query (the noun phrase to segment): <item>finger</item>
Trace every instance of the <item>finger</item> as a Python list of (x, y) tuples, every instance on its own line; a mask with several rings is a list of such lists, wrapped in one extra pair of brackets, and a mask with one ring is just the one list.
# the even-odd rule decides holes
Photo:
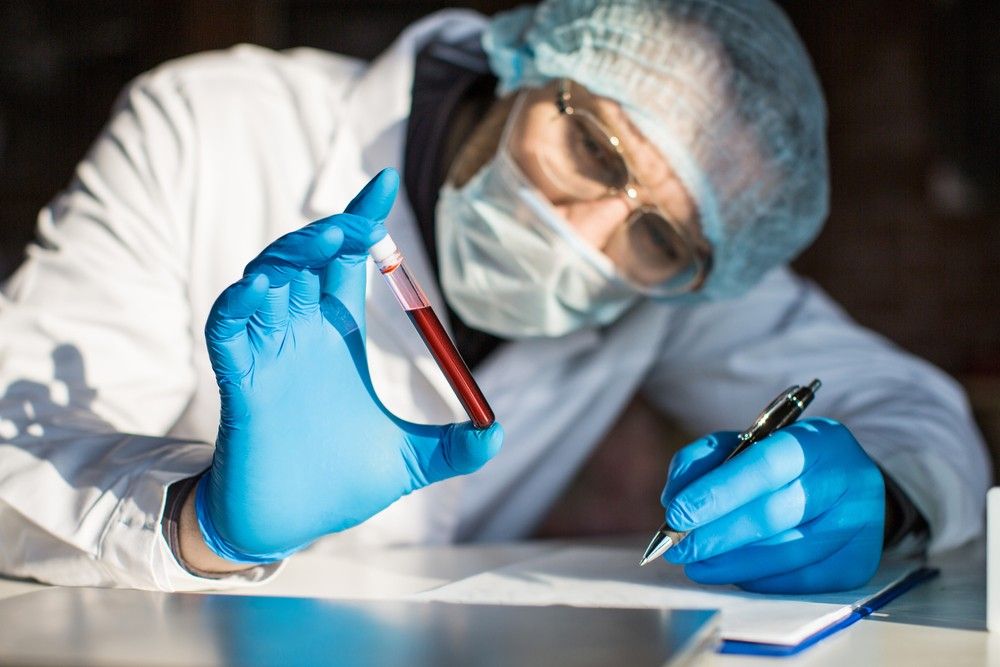
[(778, 490), (761, 496), (711, 522), (701, 525), (667, 553), (667, 560), (676, 563), (689, 563), (708, 559), (794, 528), (828, 511), (839, 503), (851, 505), (850, 499), (845, 497), (849, 484), (842, 469), (819, 470), (815, 468)]
[(400, 181), (398, 172), (391, 168), (385, 168), (369, 181), (347, 206), (345, 212), (375, 221), (384, 221), (388, 216), (398, 191)]
[(277, 287), (273, 286), (268, 289), (265, 297), (259, 308), (250, 319), (250, 327), (251, 341), (256, 336), (266, 336), (276, 332), (283, 332), (287, 329), (289, 313), (289, 283)]
[(383, 222), (347, 213), (333, 214), (312, 224), (320, 224), (339, 229), (344, 235), (343, 243), (337, 255), (338, 261), (353, 261), (363, 263), (367, 260), (369, 248), (388, 233)]
[(837, 507), (813, 520), (769, 538), (717, 556), (688, 564), (684, 572), (695, 582), (707, 584), (731, 584), (756, 580), (792, 571), (828, 559), (858, 535), (863, 527), (863, 522), (857, 520), (847, 508)]
[(245, 274), (260, 273), (267, 275), (271, 285), (276, 286), (287, 284), (303, 269), (323, 267), (338, 255), (344, 242), (344, 232), (330, 217), (313, 223), (281, 237), (272, 243), (245, 267)]
[(352, 319), (356, 328), (360, 330), (363, 337), (365, 330), (365, 300), (367, 292), (367, 274), (366, 255), (342, 255), (336, 261), (329, 264), (324, 268), (320, 277), (321, 287), (321, 299), (331, 299), (339, 304), (336, 312), (344, 311)]
[(679, 450), (671, 461), (668, 473), (668, 480), (661, 495), (661, 504), (666, 508), (677, 494), (695, 480), (718, 466), (739, 442), (736, 432), (716, 432), (693, 442)]
[(316, 272), (308, 269), (300, 272), (290, 283), (288, 301), (288, 308), (291, 318), (307, 315), (315, 312), (319, 309), (320, 291), (320, 277)]
[(367, 249), (387, 234), (382, 222), (388, 215), (398, 190), (399, 178), (395, 170), (385, 169), (375, 176), (358, 194), (348, 206), (345, 213), (329, 217), (328, 222), (340, 228), (344, 235), (343, 247), (337, 262), (331, 262), (324, 267), (321, 279), (321, 292), (339, 302), (348, 312), (363, 336), (365, 331), (364, 303), (366, 292)]
[(496, 455), (502, 446), (503, 430), (498, 421), (485, 429), (480, 429), (473, 426), (471, 422), (462, 422), (449, 429), (441, 444), (443, 457), (452, 474), (467, 474), (478, 470)]
[(331, 262), (323, 268), (321, 278), (321, 293), (335, 298), (345, 307), (357, 324), (358, 328), (364, 331), (364, 303), (366, 294), (367, 248), (379, 239), (385, 236), (385, 230), (381, 223), (373, 223), (370, 219), (344, 213), (334, 216), (330, 219), (342, 229), (345, 239), (343, 250), (335, 262)]
[(242, 376), (249, 371), (253, 363), (253, 353), (248, 336), (247, 326), (250, 318), (256, 311), (264, 300), (268, 291), (268, 280), (265, 275), (253, 274), (245, 277), (222, 292), (213, 305), (207, 320), (205, 331), (206, 343), (214, 372), (219, 380)]
[(431, 484), (461, 474), (467, 474), (479, 469), (497, 454), (501, 447), (503, 438), (503, 430), (498, 421), (486, 429), (476, 429), (470, 421), (441, 427), (416, 425), (411, 425), (408, 442), (411, 446), (411, 452), (422, 477), (420, 485)]
[(740, 583), (740, 587), (747, 591), (772, 594), (791, 593), (799, 594), (820, 593), (854, 589), (868, 582), (877, 570), (881, 557), (882, 537), (881, 528), (873, 525), (866, 525), (860, 533), (824, 560), (787, 572)]
[(796, 437), (782, 430), (755, 444), (730, 460), (691, 483), (672, 500), (667, 509), (667, 522), (675, 529), (688, 531), (714, 520), (766, 493), (777, 490), (801, 475), (816, 458), (814, 448), (805, 448)]

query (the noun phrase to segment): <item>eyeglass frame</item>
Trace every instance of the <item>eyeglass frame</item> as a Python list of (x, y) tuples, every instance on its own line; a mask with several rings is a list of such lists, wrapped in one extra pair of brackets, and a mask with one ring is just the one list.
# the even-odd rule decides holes
[[(693, 239), (689, 230), (664, 212), (659, 206), (638, 202), (638, 188), (640, 184), (627, 160), (620, 137), (609, 130), (601, 119), (586, 108), (579, 108), (571, 104), (572, 96), (570, 86), (576, 82), (566, 77), (559, 79), (555, 102), (558, 113), (564, 116), (578, 116), (584, 118), (602, 133), (607, 141), (607, 145), (621, 161), (626, 179), (622, 187), (608, 186), (607, 194), (615, 196), (622, 195), (638, 204), (624, 220), (623, 225), (628, 226), (633, 224), (643, 215), (655, 215), (670, 227), (688, 246), (695, 266), (691, 279), (686, 282), (681, 289), (668, 291), (672, 295), (696, 292), (703, 284), (711, 268), (712, 259), (710, 251), (706, 253), (699, 242)], [(645, 293), (656, 295), (667, 295), (655, 286), (642, 285), (630, 280), (636, 288)], [(668, 285), (675, 277), (670, 277), (661, 285)]]

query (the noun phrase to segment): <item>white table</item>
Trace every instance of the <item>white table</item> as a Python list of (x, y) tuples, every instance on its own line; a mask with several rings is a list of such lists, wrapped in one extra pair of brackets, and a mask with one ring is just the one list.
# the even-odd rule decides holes
[[(985, 547), (981, 541), (933, 559), (932, 564), (941, 568), (941, 575), (898, 598), (873, 617), (860, 622), (795, 657), (771, 659), (711, 654), (699, 661), (698, 666), (727, 667), (775, 664), (816, 667), (852, 665), (876, 666), (885, 665), (913, 667), (946, 665), (950, 667), (1000, 665), (1000, 632), (991, 637), (985, 630)], [(554, 548), (583, 542), (537, 542), (513, 544), (411, 547), (329, 555), (305, 553), (292, 558), (277, 578), (265, 585), (230, 592), (234, 594), (367, 599), (392, 598), (433, 588), (474, 574), (539, 555)], [(40, 584), (0, 579), (0, 597), (9, 597), (44, 588)], [(642, 537), (598, 541), (641, 549)]]

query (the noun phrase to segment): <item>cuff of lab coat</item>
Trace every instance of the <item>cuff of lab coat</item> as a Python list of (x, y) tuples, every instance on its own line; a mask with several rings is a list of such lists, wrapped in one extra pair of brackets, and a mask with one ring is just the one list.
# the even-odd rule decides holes
[(965, 494), (948, 491), (954, 489), (961, 489), (965, 482), (946, 461), (938, 460), (931, 454), (916, 455), (910, 451), (899, 455), (886, 457), (877, 463), (912, 503), (921, 516), (925, 519), (928, 532), (916, 539), (904, 539), (895, 552), (918, 543), (926, 546), (927, 552), (933, 554), (959, 545), (977, 536), (982, 530), (982, 518), (963, 502)]
[(169, 591), (188, 591), (235, 588), (264, 583), (274, 577), (281, 568), (282, 562), (255, 567), (218, 578), (207, 578), (196, 575), (182, 567), (173, 554), (161, 527), (169, 487), (172, 483), (198, 475), (211, 465), (213, 449), (208, 445), (193, 444), (175, 446), (169, 456), (157, 460), (147, 469), (133, 479), (128, 491), (121, 499), (101, 541), (100, 560), (117, 574), (113, 577), (123, 586), (143, 589)]
[[(891, 475), (880, 468), (883, 476), (887, 504), (892, 503), (895, 509), (896, 523), (892, 533), (886, 533), (883, 548), (887, 550), (892, 549), (903, 542), (905, 538), (911, 535), (926, 535), (927, 531), (926, 520), (903, 490), (896, 483)], [(889, 530), (888, 524), (885, 529)]]

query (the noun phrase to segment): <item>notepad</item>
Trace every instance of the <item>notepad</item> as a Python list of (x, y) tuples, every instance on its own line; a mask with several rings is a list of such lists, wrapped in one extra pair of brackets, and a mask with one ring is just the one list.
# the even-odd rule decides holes
[(637, 567), (637, 554), (634, 549), (587, 547), (560, 549), (542, 556), (476, 575), (417, 595), (416, 599), (471, 603), (529, 605), (565, 604), (573, 606), (690, 609), (717, 609), (721, 611), (720, 630), (723, 640), (793, 648), (847, 619), (868, 601), (881, 597), (919, 570), (919, 562), (886, 562), (866, 586), (848, 592), (800, 596), (784, 596), (747, 593), (733, 586), (701, 586), (686, 578), (681, 567), (660, 562), (641, 568)]

